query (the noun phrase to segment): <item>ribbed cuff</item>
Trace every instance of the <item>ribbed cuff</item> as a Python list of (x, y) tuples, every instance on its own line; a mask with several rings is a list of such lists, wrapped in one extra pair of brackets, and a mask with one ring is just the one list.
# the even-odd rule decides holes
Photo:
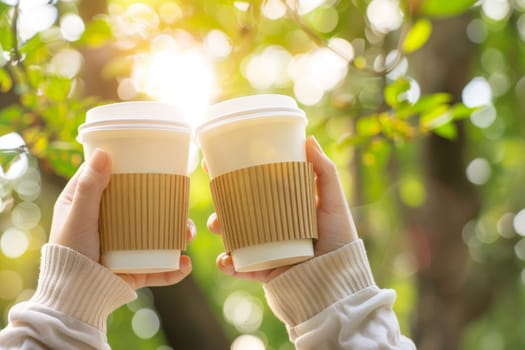
[(339, 300), (360, 290), (375, 284), (369, 264), (363, 242), (360, 238), (334, 251), (293, 267), (265, 284), (264, 289), (269, 306), (277, 317), (290, 327), (296, 326), (312, 317)]
[(137, 294), (126, 282), (101, 265), (74, 250), (60, 245), (47, 244), (42, 247), (41, 267), (37, 289), (30, 301), (49, 306), (65, 314), (94, 326), (104, 332), (106, 331), (106, 320), (109, 314), (121, 306), (135, 299)]

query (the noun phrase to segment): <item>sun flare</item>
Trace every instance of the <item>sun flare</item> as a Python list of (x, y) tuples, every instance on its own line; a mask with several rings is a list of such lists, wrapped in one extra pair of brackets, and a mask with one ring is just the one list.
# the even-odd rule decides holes
[(195, 125), (200, 121), (215, 92), (215, 79), (213, 67), (202, 52), (196, 49), (183, 51), (167, 50), (159, 51), (136, 61), (133, 79), (136, 85), (142, 92), (159, 101), (170, 103), (180, 108), (187, 117), (188, 122)]

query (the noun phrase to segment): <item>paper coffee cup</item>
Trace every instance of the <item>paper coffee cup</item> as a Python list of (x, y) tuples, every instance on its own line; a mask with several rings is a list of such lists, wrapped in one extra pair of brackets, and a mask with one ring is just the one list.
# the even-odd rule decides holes
[(191, 128), (177, 109), (171, 105), (157, 102), (144, 101), (142, 102), (125, 102), (100, 106), (87, 111), (85, 123), (79, 127), (78, 141), (83, 144), (85, 157), (89, 158), (96, 148), (104, 149), (112, 159), (112, 175), (108, 186), (104, 192), (101, 204), (99, 223), (99, 230), (101, 245), (101, 263), (118, 273), (152, 273), (179, 269), (180, 252), (186, 248), (186, 221), (188, 216), (189, 200), (188, 156), (191, 137)]
[(235, 270), (240, 271), (256, 271), (296, 263), (313, 257), (312, 239), (317, 237), (314, 179), (312, 165), (306, 161), (305, 146), (305, 128), (307, 121), (305, 114), (291, 97), (280, 95), (255, 95), (225, 101), (210, 107), (207, 119), (196, 128), (196, 135), (206, 161), (211, 181), (212, 194), (223, 236), (226, 250), (232, 254)]

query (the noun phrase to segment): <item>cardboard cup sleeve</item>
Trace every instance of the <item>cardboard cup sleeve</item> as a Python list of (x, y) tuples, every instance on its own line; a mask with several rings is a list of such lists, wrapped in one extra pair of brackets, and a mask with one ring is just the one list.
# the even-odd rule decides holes
[(189, 207), (189, 177), (183, 175), (147, 173), (131, 173), (129, 174), (113, 174), (103, 196), (100, 209), (99, 230), (101, 242), (101, 252), (129, 250), (158, 250), (171, 249), (184, 250), (186, 246), (186, 225)]
[(316, 210), (315, 181), (312, 163), (298, 161), (294, 162), (271, 163), (241, 169), (218, 176), (211, 181), (211, 191), (222, 233), (226, 252), (249, 246), (272, 242), (305, 239), (314, 239), (318, 238)]

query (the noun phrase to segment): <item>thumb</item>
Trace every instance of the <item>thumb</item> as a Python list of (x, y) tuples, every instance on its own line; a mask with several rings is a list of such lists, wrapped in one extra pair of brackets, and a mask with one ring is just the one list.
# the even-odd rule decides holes
[(83, 168), (78, 180), (73, 199), (72, 211), (78, 213), (87, 218), (98, 218), (98, 213), (102, 194), (109, 182), (111, 170), (111, 163), (108, 154), (100, 149), (96, 149), (88, 161)]

